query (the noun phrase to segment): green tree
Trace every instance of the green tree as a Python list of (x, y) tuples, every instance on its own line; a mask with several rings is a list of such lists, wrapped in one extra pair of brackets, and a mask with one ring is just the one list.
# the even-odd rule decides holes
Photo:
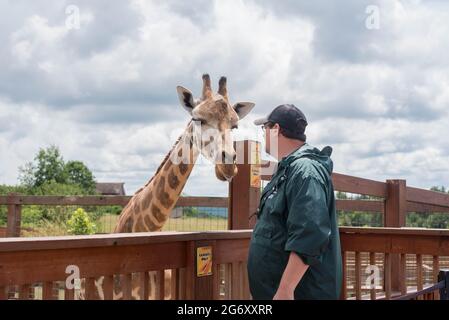
[(92, 173), (83, 162), (79, 161), (68, 161), (64, 167), (65, 175), (67, 178), (67, 183), (72, 184), (76, 184), (80, 186), (90, 194), (93, 194), (95, 191), (96, 184)]
[(45, 149), (40, 149), (33, 162), (27, 162), (24, 166), (19, 168), (19, 181), (21, 185), (33, 190), (33, 194), (40, 188), (49, 184), (53, 185), (54, 190), (54, 184), (61, 185), (77, 185), (84, 189), (87, 194), (95, 194), (95, 182), (93, 174), (83, 162), (79, 161), (71, 161), (65, 162), (57, 146), (53, 145)]
[(34, 163), (30, 162), (19, 168), (19, 180), (21, 183), (30, 187), (38, 187), (47, 182), (52, 180), (58, 183), (66, 183), (67, 179), (64, 169), (65, 164), (58, 147), (54, 145), (52, 145), (45, 149), (40, 149), (34, 159)]
[(443, 186), (434, 186), (429, 189), (432, 191), (440, 192), (444, 193), (448, 192), (449, 194), (449, 189), (447, 189)]

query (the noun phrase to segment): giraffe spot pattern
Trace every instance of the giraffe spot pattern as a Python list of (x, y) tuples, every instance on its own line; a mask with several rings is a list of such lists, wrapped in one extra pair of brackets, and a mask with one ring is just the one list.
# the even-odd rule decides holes
[(122, 231), (124, 233), (132, 232), (133, 222), (133, 221), (132, 217), (128, 217), (124, 225), (124, 227)]
[(178, 186), (180, 182), (178, 178), (174, 172), (173, 173), (173, 170), (169, 172), (168, 179), (168, 183), (171, 189), (176, 189)]
[(165, 188), (165, 177), (161, 177), (161, 178), (158, 185), (157, 184), (156, 194), (157, 192), (157, 197), (161, 203), (165, 208), (170, 208), (172, 205), (174, 200), (170, 199), (170, 195), (164, 190)]
[(144, 223), (143, 222), (142, 216), (139, 216), (139, 217), (135, 225), (135, 232), (144, 232), (149, 231), (144, 227), (146, 227)]
[(150, 205), (152, 198), (152, 194), (150, 191), (148, 194), (144, 196), (142, 203), (141, 210), (143, 211), (147, 209)]
[(160, 229), (159, 228), (159, 226), (156, 226), (147, 214), (144, 218), (144, 222), (146, 227), (148, 230), (148, 231), (152, 231)]
[(162, 212), (157, 206), (153, 205), (152, 204), (151, 211), (152, 213), (155, 218), (158, 222), (158, 223), (162, 224), (167, 220), (167, 216), (162, 213)]
[(184, 175), (186, 174), (184, 173), (186, 173), (188, 169), (188, 165), (182, 162), (179, 165), (179, 169), (181, 174)]

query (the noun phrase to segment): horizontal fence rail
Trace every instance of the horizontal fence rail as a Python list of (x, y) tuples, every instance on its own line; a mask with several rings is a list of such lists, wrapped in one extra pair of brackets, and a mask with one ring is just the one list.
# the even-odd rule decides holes
[[(36, 196), (13, 194), (5, 196), (0, 196), (0, 205), (8, 206), (8, 214), (7, 225), (4, 229), (0, 227), (0, 237), (17, 237), (21, 235), (21, 231), (30, 229), (21, 227), (22, 206), (30, 205), (51, 206), (126, 206), (132, 197), (130, 196)], [(223, 208), (228, 208), (229, 197), (180, 197), (177, 202), (175, 208), (192, 207)], [(216, 225), (228, 225), (225, 221)], [(213, 221), (208, 225), (215, 225)]]
[[(246, 258), (251, 231), (228, 231), (221, 232), (186, 233), (168, 232), (63, 237), (23, 238), (6, 238), (0, 240), (0, 299), (10, 298), (15, 299), (41, 298), (46, 299), (72, 299), (78, 295), (71, 289), (64, 286), (68, 277), (67, 268), (76, 268), (79, 272), (79, 276), (85, 285), (80, 296), (85, 299), (107, 298), (112, 299), (117, 288), (116, 277), (121, 277), (121, 298), (128, 299), (133, 297), (133, 289), (136, 278), (140, 287), (139, 299), (157, 298), (162, 299), (211, 299), (216, 298), (249, 299), (249, 293), (246, 272)], [(212, 275), (198, 277), (196, 267), (196, 251), (197, 247), (210, 247), (212, 251)], [(156, 273), (156, 288), (149, 288), (149, 273)], [(102, 287), (102, 294), (98, 294), (97, 286), (100, 276), (106, 285)]]
[[(427, 286), (438, 282), (438, 273), (440, 269), (449, 268), (449, 230), (431, 229), (397, 228), (364, 228), (346, 227), (340, 229), (343, 260), (345, 264), (344, 275), (344, 290), (342, 294), (342, 298), (365, 299), (388, 299), (422, 290)], [(366, 281), (373, 274), (379, 277), (377, 282)], [(393, 278), (393, 269), (398, 267), (398, 271)], [(391, 258), (397, 254), (399, 258), (396, 262)]]
[[(117, 285), (117, 278), (121, 279), (122, 298), (132, 298), (134, 279), (145, 288), (137, 297), (144, 299), (250, 299), (246, 266), (251, 230), (235, 231), (178, 233), (174, 232), (142, 233), (84, 236), (25, 238), (0, 238), (0, 299), (21, 299), (33, 298), (52, 299), (72, 299), (76, 296), (74, 290), (65, 287), (68, 266), (77, 266), (84, 285), (81, 290), (83, 299), (114, 298), (114, 289)], [(410, 295), (429, 288), (439, 281), (438, 272), (449, 267), (449, 230), (421, 230), (401, 228), (367, 228), (341, 227), (340, 234), (344, 264), (344, 287), (342, 299), (389, 299), (403, 295)], [(212, 251), (212, 276), (197, 276), (196, 261), (198, 247), (210, 247)], [(392, 289), (392, 254), (399, 254), (404, 286), (397, 292)], [(366, 278), (370, 275), (365, 272), (368, 266), (378, 267), (380, 271), (377, 286), (366, 287)], [(406, 259), (409, 254), (415, 256), (413, 270), (409, 270)], [(98, 296), (96, 287), (101, 276), (103, 280), (103, 294)], [(149, 276), (155, 273), (155, 286), (148, 285)], [(427, 299), (438, 299), (438, 292), (433, 292)], [(406, 285), (412, 277), (414, 285)], [(430, 278), (426, 280), (426, 274), (430, 274)]]

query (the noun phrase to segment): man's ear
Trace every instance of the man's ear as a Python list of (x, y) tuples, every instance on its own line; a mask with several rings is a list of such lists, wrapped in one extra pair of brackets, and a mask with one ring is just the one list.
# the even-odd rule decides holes
[(233, 108), (236, 112), (240, 119), (244, 118), (253, 108), (255, 105), (254, 103), (248, 102), (239, 102), (234, 105)]
[(191, 92), (187, 89), (181, 86), (177, 86), (177, 91), (179, 99), (180, 102), (184, 109), (190, 114), (192, 114), (192, 110), (193, 110), (196, 104), (195, 104), (193, 96)]

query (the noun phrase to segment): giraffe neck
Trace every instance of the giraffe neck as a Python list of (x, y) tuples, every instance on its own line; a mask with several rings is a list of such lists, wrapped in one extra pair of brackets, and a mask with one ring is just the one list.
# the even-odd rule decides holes
[(161, 230), (167, 220), (181, 193), (198, 157), (199, 151), (191, 141), (193, 126), (191, 121), (187, 128), (172, 149), (167, 155), (151, 180), (142, 188), (136, 192), (122, 212), (120, 216), (114, 232), (135, 232), (156, 231)]

